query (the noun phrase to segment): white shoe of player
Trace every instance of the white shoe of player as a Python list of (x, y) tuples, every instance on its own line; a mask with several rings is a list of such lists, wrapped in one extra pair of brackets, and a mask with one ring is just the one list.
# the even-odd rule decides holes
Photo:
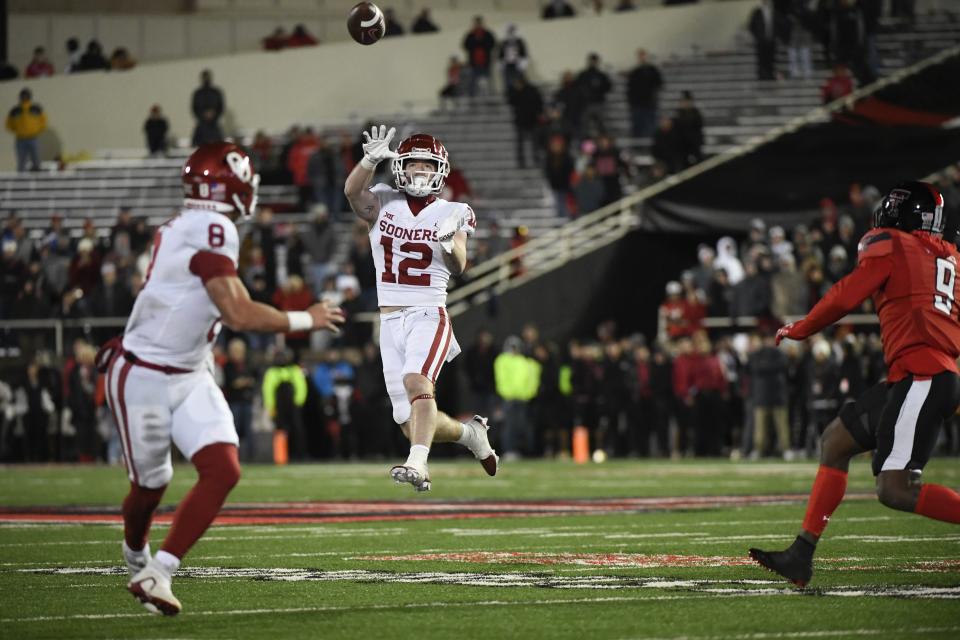
[(471, 450), (474, 455), (480, 462), (486, 473), (490, 476), (495, 476), (499, 467), (499, 458), (489, 442), (488, 436), (489, 426), (487, 418), (476, 415), (470, 421), (464, 424), (464, 427), (471, 429), (473, 433)]
[(155, 559), (151, 559), (145, 567), (132, 577), (127, 586), (128, 591), (141, 602), (148, 611), (169, 616), (177, 615), (182, 610), (182, 605), (172, 592), (170, 575), (159, 565)]
[(151, 559), (150, 549), (148, 544), (140, 551), (134, 551), (130, 549), (124, 540), (122, 544), (122, 553), (128, 569), (130, 578), (131, 578), (144, 568)]
[(390, 474), (392, 478), (397, 484), (406, 483), (411, 484), (416, 492), (425, 492), (431, 490), (431, 483), (428, 470), (426, 465), (419, 465), (407, 464), (392, 467)]

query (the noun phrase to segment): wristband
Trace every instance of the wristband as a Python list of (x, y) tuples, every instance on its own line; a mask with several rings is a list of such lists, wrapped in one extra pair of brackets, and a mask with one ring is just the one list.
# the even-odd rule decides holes
[(286, 312), (289, 323), (289, 332), (310, 331), (313, 327), (313, 319), (309, 312), (303, 311)]
[(375, 170), (378, 164), (378, 162), (371, 161), (366, 155), (360, 161), (360, 165), (364, 168), (371, 171)]

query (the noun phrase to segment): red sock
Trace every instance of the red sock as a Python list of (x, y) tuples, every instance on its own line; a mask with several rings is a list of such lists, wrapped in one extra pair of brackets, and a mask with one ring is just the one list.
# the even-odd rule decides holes
[(915, 513), (934, 519), (955, 524), (960, 524), (960, 494), (942, 485), (924, 483), (921, 488), (915, 509)]
[(820, 464), (809, 498), (806, 514), (802, 526), (804, 530), (819, 537), (826, 527), (832, 514), (843, 500), (847, 484), (847, 472)]
[(198, 481), (181, 502), (176, 511), (171, 528), (161, 549), (179, 558), (183, 558), (187, 552), (204, 533), (217, 515), (231, 489), (236, 485), (240, 476), (240, 470), (237, 447), (231, 444), (217, 443), (203, 448), (193, 456), (192, 461), (199, 474)]
[(137, 551), (142, 550), (147, 542), (153, 514), (160, 502), (166, 488), (165, 486), (158, 489), (150, 489), (131, 483), (130, 491), (124, 500), (122, 506), (122, 512), (124, 523), (124, 535), (127, 546), (132, 550)]

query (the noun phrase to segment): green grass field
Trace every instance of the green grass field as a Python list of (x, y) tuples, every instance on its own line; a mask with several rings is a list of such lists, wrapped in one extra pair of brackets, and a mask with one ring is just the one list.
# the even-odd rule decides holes
[[(1, 638), (645, 638), (752, 639), (795, 638), (960, 638), (960, 527), (888, 510), (866, 495), (873, 491), (868, 465), (858, 460), (851, 474), (847, 501), (836, 513), (821, 544), (812, 585), (802, 592), (745, 560), (747, 546), (781, 548), (792, 540), (801, 519), (815, 464), (621, 461), (580, 467), (569, 463), (527, 462), (504, 465), (498, 478), (487, 478), (475, 462), (432, 463), (434, 491), (423, 497), (388, 481), (389, 463), (248, 466), (224, 513), (247, 523), (218, 525), (191, 551), (173, 585), (185, 609), (176, 619), (149, 615), (127, 594), (120, 559), (121, 530), (114, 515), (126, 488), (119, 467), (0, 467), (0, 617)], [(12, 513), (42, 506), (92, 518), (94, 522), (37, 522)], [(925, 478), (960, 487), (960, 460), (937, 459), (928, 466)], [(194, 482), (192, 468), (180, 467), (163, 503), (167, 512)], [(158, 548), (167, 525), (154, 526), (153, 545)]]

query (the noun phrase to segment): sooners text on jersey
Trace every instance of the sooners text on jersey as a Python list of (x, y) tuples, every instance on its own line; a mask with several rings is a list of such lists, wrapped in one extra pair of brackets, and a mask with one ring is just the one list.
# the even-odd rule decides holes
[(213, 211), (188, 209), (160, 227), (155, 235), (152, 255), (144, 287), (137, 297), (125, 330), (122, 346), (139, 358), (152, 363), (186, 369), (199, 369), (208, 357), (220, 329), (220, 314), (205, 289), (206, 282), (213, 277), (235, 274), (239, 256), (239, 240), (235, 224), (225, 215)]
[(369, 235), (377, 277), (378, 302), (380, 306), (445, 306), (447, 287), (451, 274), (443, 259), (443, 251), (437, 237), (437, 228), (441, 221), (451, 215), (463, 215), (464, 222), (459, 230), (471, 235), (476, 227), (476, 219), (472, 209), (467, 204), (436, 199), (415, 214), (409, 205), (405, 194), (385, 184), (379, 184), (369, 189), (380, 200), (380, 209)]

